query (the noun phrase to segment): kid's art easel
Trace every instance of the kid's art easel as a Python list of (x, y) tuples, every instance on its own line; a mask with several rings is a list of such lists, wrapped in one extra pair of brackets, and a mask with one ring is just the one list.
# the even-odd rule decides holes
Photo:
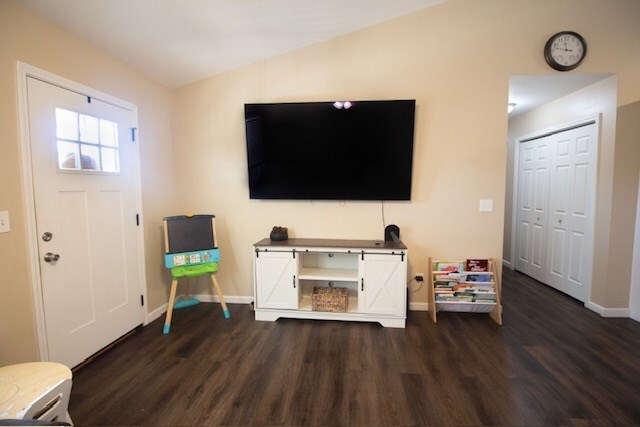
[(189, 299), (188, 288), (184, 299), (174, 305), (177, 288), (178, 279), (185, 277), (190, 278), (209, 274), (216, 293), (222, 306), (224, 317), (228, 319), (230, 315), (215, 275), (218, 269), (218, 262), (220, 258), (217, 242), (217, 236), (214, 215), (184, 215), (164, 217), (165, 256), (165, 266), (170, 269), (173, 278), (163, 334), (169, 334), (173, 309), (194, 305), (200, 302), (195, 299)]

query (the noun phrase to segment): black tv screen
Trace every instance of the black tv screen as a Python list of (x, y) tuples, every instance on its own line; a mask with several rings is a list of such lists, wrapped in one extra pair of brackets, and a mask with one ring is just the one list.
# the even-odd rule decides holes
[(245, 112), (250, 199), (366, 200), (410, 200), (411, 193), (415, 100), (393, 100), (387, 101), (319, 102), (289, 103), (245, 104)]

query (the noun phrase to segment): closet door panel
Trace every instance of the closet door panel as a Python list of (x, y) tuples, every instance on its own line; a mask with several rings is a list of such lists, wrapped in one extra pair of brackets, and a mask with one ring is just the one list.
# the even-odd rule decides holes
[(588, 300), (591, 272), (591, 260), (593, 248), (593, 229), (595, 210), (595, 176), (597, 143), (596, 138), (597, 133), (596, 124), (586, 126), (565, 131), (555, 135), (555, 141), (551, 144), (550, 209), (548, 241), (551, 249), (547, 254), (547, 283), (552, 286), (584, 302)]
[(570, 268), (567, 279), (575, 286), (581, 286), (585, 284), (585, 273), (584, 256), (585, 238), (585, 234), (580, 232), (572, 232), (571, 235), (570, 249), (569, 254), (570, 258), (569, 262)]
[(516, 269), (540, 281), (544, 281), (545, 269), (545, 260), (547, 248), (547, 220), (549, 199), (549, 137), (520, 143), (519, 174), (518, 209), (517, 213), (516, 246), (517, 250), (515, 264)]

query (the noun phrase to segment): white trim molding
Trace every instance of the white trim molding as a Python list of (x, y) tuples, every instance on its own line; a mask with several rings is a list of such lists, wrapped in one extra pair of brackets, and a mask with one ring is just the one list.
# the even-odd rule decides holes
[[(168, 303), (166, 303), (148, 313), (145, 324), (145, 326), (163, 316), (167, 311), (168, 307)], [(226, 303), (235, 304), (251, 304), (254, 300), (253, 296), (225, 296), (224, 297)], [(195, 295), (190, 295), (190, 297), (198, 300), (202, 303), (219, 303), (219, 299), (217, 295), (205, 294), (197, 294)], [(184, 296), (179, 294), (176, 298), (176, 302), (180, 301)], [(234, 314), (232, 310), (230, 314)]]
[(146, 326), (152, 322), (156, 320), (162, 316), (167, 312), (168, 304), (167, 302), (156, 309), (150, 312), (148, 312), (144, 326)]
[(601, 316), (607, 318), (629, 318), (630, 314), (629, 308), (606, 308), (599, 305), (591, 301), (585, 303), (585, 307), (595, 312)]
[(409, 305), (409, 310), (412, 311), (428, 311), (428, 303), (424, 302), (410, 302)]
[[(145, 326), (161, 317), (167, 312), (168, 304), (166, 303), (148, 313), (145, 324)], [(237, 304), (250, 304), (256, 300), (253, 296), (225, 296), (224, 297), (226, 303)], [(202, 303), (219, 303), (219, 299), (217, 295), (205, 294), (199, 294), (195, 295), (190, 295), (190, 298), (194, 298), (198, 300)], [(428, 311), (428, 303), (414, 302), (409, 304), (409, 311)], [(177, 301), (184, 297), (183, 295), (179, 295), (176, 300)], [(233, 314), (232, 310), (230, 314)]]
[[(226, 296), (225, 294), (224, 299), (226, 303), (241, 304), (249, 304), (256, 299), (252, 296)], [(195, 298), (202, 302), (209, 303), (220, 303), (218, 295), (206, 294), (198, 294), (196, 295), (191, 295), (191, 297)]]

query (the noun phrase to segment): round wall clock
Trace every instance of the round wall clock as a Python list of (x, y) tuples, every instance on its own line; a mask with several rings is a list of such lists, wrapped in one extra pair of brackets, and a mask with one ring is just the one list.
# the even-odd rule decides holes
[(544, 49), (544, 55), (547, 62), (551, 67), (559, 71), (568, 71), (576, 68), (583, 60), (586, 54), (587, 48), (586, 42), (582, 36), (577, 33), (570, 31), (562, 31), (552, 36), (547, 42)]

